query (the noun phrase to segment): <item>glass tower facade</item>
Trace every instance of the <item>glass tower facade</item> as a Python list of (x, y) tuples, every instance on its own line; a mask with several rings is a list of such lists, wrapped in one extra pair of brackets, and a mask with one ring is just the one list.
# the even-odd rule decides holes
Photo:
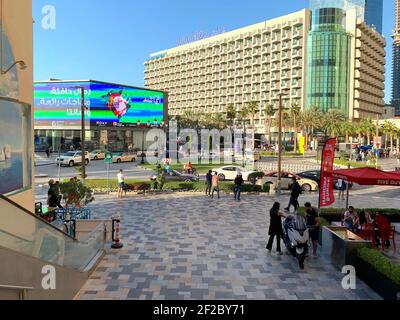
[(367, 25), (375, 27), (377, 31), (381, 34), (382, 34), (383, 30), (383, 0), (365, 0), (365, 15), (364, 19)]
[(312, 29), (309, 34), (308, 41), (307, 93), (307, 108), (318, 107), (321, 111), (326, 112), (332, 109), (340, 110), (346, 117), (349, 113), (349, 75), (350, 47), (351, 37), (347, 32), (345, 26), (345, 10), (335, 7), (328, 8), (324, 7), (314, 9), (312, 13)]

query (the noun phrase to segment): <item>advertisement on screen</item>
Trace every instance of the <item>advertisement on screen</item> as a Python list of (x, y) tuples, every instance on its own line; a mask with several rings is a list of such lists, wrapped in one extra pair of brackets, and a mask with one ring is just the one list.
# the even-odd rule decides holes
[(166, 103), (165, 94), (162, 92), (130, 87), (114, 84), (95, 82), (61, 82), (59, 83), (51, 82), (45, 83), (35, 83), (35, 127), (50, 127), (59, 129), (75, 127), (80, 125), (82, 104), (82, 96), (80, 87), (84, 87), (85, 113), (85, 119), (91, 128), (98, 127), (137, 127), (149, 125), (159, 125), (164, 121), (165, 103)]

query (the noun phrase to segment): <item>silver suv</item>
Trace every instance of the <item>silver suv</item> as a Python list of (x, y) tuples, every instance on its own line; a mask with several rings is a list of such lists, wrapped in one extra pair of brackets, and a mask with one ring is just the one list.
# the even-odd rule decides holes
[[(66, 153), (60, 157), (57, 157), (56, 161), (57, 165), (62, 166), (67, 166), (72, 167), (76, 165), (78, 165), (82, 163), (82, 152), (80, 151), (71, 151)], [(90, 155), (87, 151), (85, 154), (85, 162), (87, 166), (90, 162)]]

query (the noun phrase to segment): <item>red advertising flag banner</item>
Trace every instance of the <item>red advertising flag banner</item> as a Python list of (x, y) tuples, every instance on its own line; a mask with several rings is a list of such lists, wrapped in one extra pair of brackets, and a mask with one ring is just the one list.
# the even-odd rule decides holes
[(337, 142), (337, 138), (330, 138), (325, 144), (322, 155), (321, 173), (320, 182), (319, 206), (324, 207), (332, 205), (335, 201), (334, 197), (333, 180), (334, 161), (335, 155), (335, 150)]

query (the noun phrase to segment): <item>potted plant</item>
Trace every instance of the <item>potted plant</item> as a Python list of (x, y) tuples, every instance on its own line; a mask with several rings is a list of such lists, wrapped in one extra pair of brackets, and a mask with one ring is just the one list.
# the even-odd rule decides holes
[(71, 180), (60, 184), (60, 192), (63, 196), (65, 203), (66, 207), (73, 206), (77, 208), (81, 208), (94, 201), (94, 198), (92, 189), (86, 186), (80, 181), (77, 179), (71, 179)]

